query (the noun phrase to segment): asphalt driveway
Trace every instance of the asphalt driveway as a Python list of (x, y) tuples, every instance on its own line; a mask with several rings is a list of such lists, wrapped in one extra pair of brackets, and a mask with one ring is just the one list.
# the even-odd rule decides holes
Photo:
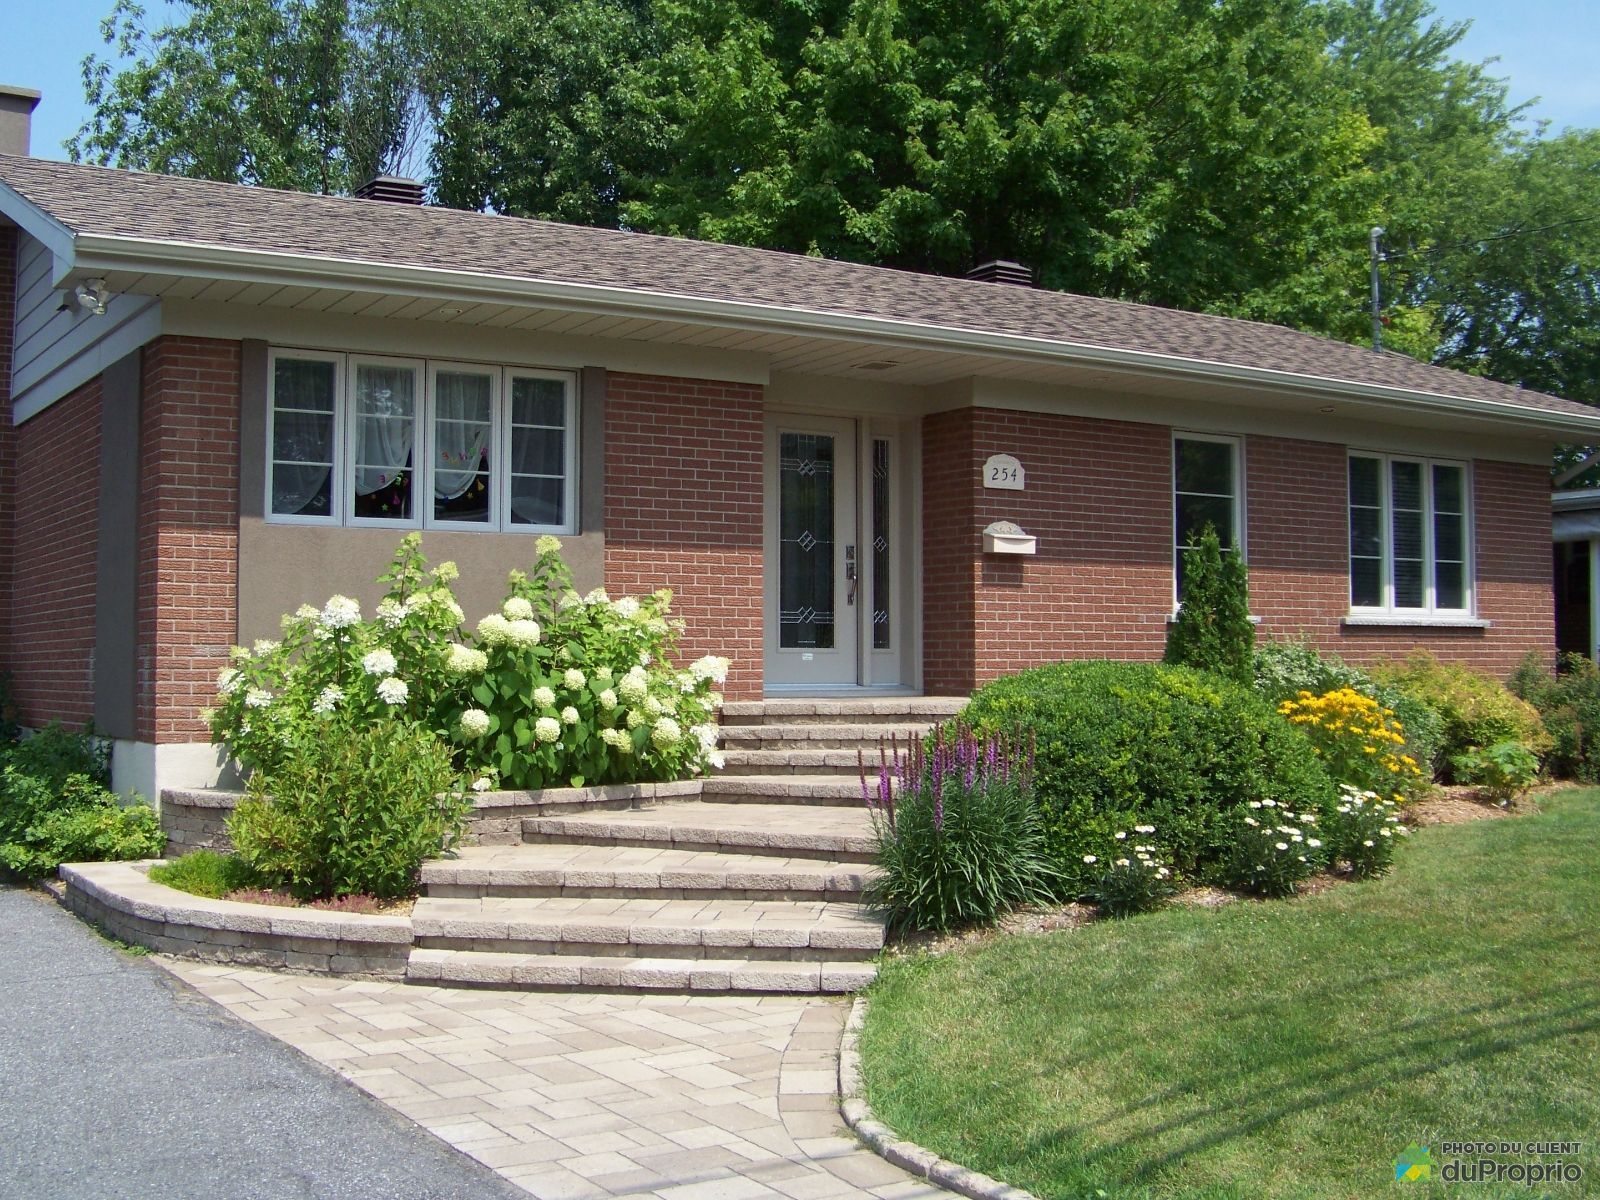
[(147, 961), (122, 953), (39, 893), (0, 887), (0, 1198), (77, 1197), (177, 1200), (283, 1200), (305, 1198), (525, 1199), (527, 1194), (270, 1036), (252, 1028)]

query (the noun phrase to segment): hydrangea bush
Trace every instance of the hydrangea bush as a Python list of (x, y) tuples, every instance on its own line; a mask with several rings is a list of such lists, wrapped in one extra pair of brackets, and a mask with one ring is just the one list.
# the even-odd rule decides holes
[(351, 597), (334, 596), (320, 609), (307, 605), (282, 620), (283, 638), (237, 649), (219, 680), (219, 700), (208, 717), (214, 740), (225, 743), (244, 767), (271, 773), (308, 732), (335, 721), (376, 722), (395, 720), (425, 725), (453, 748), (458, 767), (473, 774), (475, 787), (539, 788), (688, 777), (717, 764), (715, 715), (729, 663), (709, 655), (680, 670), (671, 665), (681, 624), (669, 619), (671, 592), (612, 601), (601, 589), (579, 597), (556, 537), (539, 537), (532, 571), (512, 571), (502, 609), (483, 617), (470, 631), (451, 586), (459, 574), (453, 562), (430, 569), (420, 550), (420, 535), (407, 535), (382, 581), (389, 589), (369, 619)]

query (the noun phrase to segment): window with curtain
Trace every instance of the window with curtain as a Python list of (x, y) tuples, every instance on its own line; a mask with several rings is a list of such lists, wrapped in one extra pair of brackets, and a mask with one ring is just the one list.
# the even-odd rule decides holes
[(1192, 544), (1208, 525), (1215, 529), (1225, 553), (1240, 549), (1242, 524), (1238, 462), (1238, 443), (1236, 439), (1182, 434), (1173, 438), (1174, 504), (1174, 572), (1176, 600), (1182, 601), (1186, 561)]
[(1359, 611), (1467, 614), (1472, 609), (1467, 474), (1464, 464), (1369, 454), (1351, 454), (1348, 473), (1350, 605)]
[(572, 533), (576, 506), (575, 377), (570, 373), (495, 366), (367, 357), (310, 351), (274, 350), (271, 354), (269, 417), (269, 519), (277, 521)]
[(335, 520), (333, 479), (336, 451), (337, 405), (340, 363), (332, 357), (304, 358), (277, 356), (272, 362), (271, 450), (268, 512), (274, 515), (316, 520)]

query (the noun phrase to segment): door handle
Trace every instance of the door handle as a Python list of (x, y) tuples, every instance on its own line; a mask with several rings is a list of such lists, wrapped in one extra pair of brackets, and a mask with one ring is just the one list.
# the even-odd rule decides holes
[(858, 585), (857, 578), (856, 547), (848, 544), (845, 548), (845, 577), (848, 585), (847, 592), (847, 605), (854, 606)]

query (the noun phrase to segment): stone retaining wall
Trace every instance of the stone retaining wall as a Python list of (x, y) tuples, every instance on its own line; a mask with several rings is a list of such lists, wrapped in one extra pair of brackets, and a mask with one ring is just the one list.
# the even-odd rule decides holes
[[(578, 809), (627, 809), (645, 802), (669, 799), (693, 799), (702, 795), (702, 779), (675, 782), (622, 784), (600, 787), (486, 792), (474, 796), (474, 809), (468, 820), (464, 840), (469, 844), (509, 845), (522, 842), (522, 818)], [(223, 824), (244, 793), (217, 789), (167, 789), (161, 793), (161, 822), (167, 837), (167, 854), (174, 857), (201, 848), (223, 850), (232, 849)]]
[(146, 873), (151, 863), (64, 864), (59, 873), (64, 885), (66, 907), (121, 940), (172, 955), (251, 966), (285, 968), (331, 974), (403, 979), (413, 940), (410, 916), (380, 916), (254, 905), (198, 897), (152, 882)]

